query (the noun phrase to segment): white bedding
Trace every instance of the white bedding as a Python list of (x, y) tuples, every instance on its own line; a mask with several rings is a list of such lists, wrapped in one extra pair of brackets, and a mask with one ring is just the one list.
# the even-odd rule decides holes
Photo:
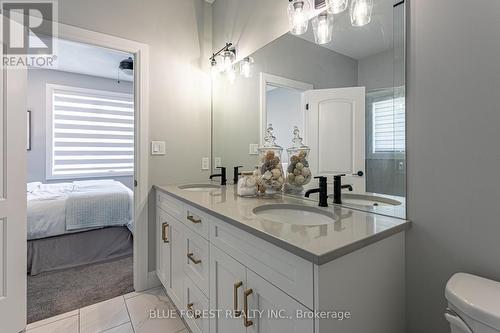
[(99, 192), (99, 196), (106, 193), (107, 188), (114, 193), (118, 190), (127, 194), (130, 202), (128, 215), (130, 219), (121, 225), (126, 225), (133, 233), (133, 192), (128, 188), (119, 182), (112, 180), (92, 180), (67, 183), (50, 184), (34, 183), (29, 183), (27, 187), (28, 211), (28, 221), (27, 226), (28, 240), (43, 238), (87, 230), (95, 229), (107, 226), (105, 225), (96, 225), (92, 227), (84, 229), (77, 229), (67, 230), (66, 219), (66, 208), (69, 196), (79, 193), (86, 193)]

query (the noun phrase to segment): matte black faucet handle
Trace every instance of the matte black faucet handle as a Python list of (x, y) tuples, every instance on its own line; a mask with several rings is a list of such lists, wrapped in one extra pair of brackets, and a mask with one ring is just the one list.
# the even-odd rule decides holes
[(313, 178), (318, 179), (320, 184), (325, 184), (327, 183), (327, 179), (329, 179), (325, 176), (317, 176)]
[(239, 168), (241, 168), (244, 166), (236, 166), (234, 167), (234, 171), (233, 180), (234, 184), (237, 184), (239, 179), (239, 175), (241, 175), (240, 171), (239, 173)]

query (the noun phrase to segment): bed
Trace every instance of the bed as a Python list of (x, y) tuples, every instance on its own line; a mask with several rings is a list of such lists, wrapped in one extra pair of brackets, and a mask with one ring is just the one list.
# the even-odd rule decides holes
[(89, 180), (54, 184), (28, 183), (27, 188), (27, 207), (28, 271), (32, 276), (44, 272), (111, 260), (132, 255), (133, 244), (132, 237), (134, 228), (133, 219), (133, 192), (121, 183), (113, 180)]

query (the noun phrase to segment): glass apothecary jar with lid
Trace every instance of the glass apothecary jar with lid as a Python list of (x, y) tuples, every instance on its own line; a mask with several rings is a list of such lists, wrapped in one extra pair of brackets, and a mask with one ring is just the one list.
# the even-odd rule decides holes
[(260, 162), (259, 167), (261, 176), (260, 177), (260, 183), (266, 194), (274, 194), (282, 190), (285, 180), (282, 164), (281, 155), (282, 157), (283, 148), (276, 144), (276, 139), (273, 134), (272, 124), (269, 124), (264, 138), (264, 142), (262, 146), (258, 148)]
[(294, 137), (292, 141), (292, 146), (287, 149), (289, 159), (289, 163), (287, 168), (287, 172), (285, 188), (285, 192), (296, 194), (303, 192), (304, 186), (310, 182), (313, 177), (309, 168), (308, 155), (309, 157), (310, 148), (303, 144), (303, 140), (300, 136), (300, 132), (297, 126), (295, 126), (293, 132)]
[(237, 195), (244, 197), (253, 197), (257, 196), (259, 188), (260, 180), (260, 174), (257, 169), (253, 171), (245, 171), (241, 173), (242, 177), (238, 180), (237, 187)]

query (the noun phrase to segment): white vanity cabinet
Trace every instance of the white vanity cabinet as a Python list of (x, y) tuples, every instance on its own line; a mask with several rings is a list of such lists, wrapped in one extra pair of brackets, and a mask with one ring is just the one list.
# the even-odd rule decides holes
[[(404, 232), (396, 233), (352, 251), (345, 252), (336, 258), (319, 265), (294, 254), (292, 250), (283, 248), (218, 218), (223, 215), (212, 215), (172, 196), (157, 190), (157, 275), (177, 308), (189, 312), (184, 318), (191, 331), (197, 333), (357, 333), (361, 332), (380, 333), (398, 333), (404, 331)], [(345, 320), (318, 318), (314, 312), (349, 312), (352, 317)], [(298, 313), (310, 315), (296, 317)]]

